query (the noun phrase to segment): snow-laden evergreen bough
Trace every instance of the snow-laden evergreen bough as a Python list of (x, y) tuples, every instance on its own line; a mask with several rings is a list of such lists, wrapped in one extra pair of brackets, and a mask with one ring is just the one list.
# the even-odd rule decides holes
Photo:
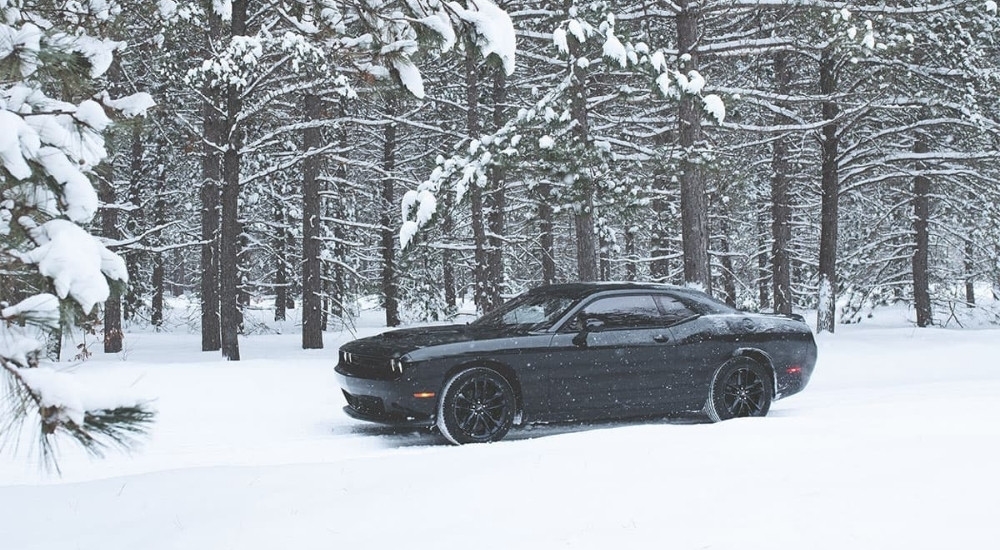
[(0, 327), (0, 370), (6, 386), (0, 405), (0, 450), (19, 445), (24, 423), (38, 421), (41, 457), (47, 465), (56, 466), (52, 445), (54, 435), (66, 434), (97, 455), (110, 445), (129, 446), (145, 430), (154, 415), (145, 403), (124, 396), (110, 395), (79, 385), (72, 374), (58, 370), (47, 363), (46, 344), (76, 312), (88, 315), (109, 297), (110, 284), (126, 284), (128, 277), (124, 261), (84, 229), (98, 210), (98, 198), (89, 175), (107, 155), (102, 132), (112, 123), (106, 112), (117, 111), (123, 116), (141, 116), (154, 102), (145, 92), (112, 100), (105, 91), (77, 102), (50, 97), (46, 90), (61, 89), (68, 95), (87, 93), (71, 85), (99, 78), (112, 64), (114, 52), (126, 44), (92, 36), (86, 26), (109, 21), (121, 10), (113, 1), (91, 0), (68, 4), (58, 12), (30, 0), (0, 0), (0, 152)]

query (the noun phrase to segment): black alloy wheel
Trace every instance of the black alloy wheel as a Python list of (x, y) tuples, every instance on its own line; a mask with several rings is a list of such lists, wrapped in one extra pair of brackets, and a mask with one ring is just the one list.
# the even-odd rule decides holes
[(715, 422), (740, 417), (765, 417), (770, 407), (774, 393), (771, 376), (768, 369), (754, 360), (744, 357), (739, 357), (728, 362), (717, 371), (712, 383), (705, 410), (711, 420)]
[(443, 435), (454, 444), (476, 443), (497, 441), (504, 437), (512, 425), (515, 412), (515, 395), (510, 383), (496, 371), (486, 367), (477, 367), (462, 371), (451, 378), (446, 384), (439, 403), (436, 425)]

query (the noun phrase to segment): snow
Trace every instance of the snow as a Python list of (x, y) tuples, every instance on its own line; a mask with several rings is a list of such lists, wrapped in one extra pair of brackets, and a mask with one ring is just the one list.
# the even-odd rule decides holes
[(656, 50), (650, 57), (650, 63), (654, 71), (662, 73), (667, 71), (668, 67), (664, 54), (661, 50)]
[(37, 55), (40, 49), (42, 30), (32, 23), (25, 23), (18, 29), (0, 23), (0, 60), (4, 60), (12, 54), (16, 54), (20, 65), (20, 73), (22, 77), (28, 77), (36, 71), (39, 64)]
[(586, 31), (584, 26), (579, 21), (575, 19), (571, 19), (567, 25), (568, 32), (574, 36), (578, 43), (582, 44), (586, 42)]
[(97, 132), (101, 132), (112, 122), (105, 114), (102, 106), (93, 100), (86, 100), (77, 107), (74, 117), (81, 123), (86, 125)]
[(127, 118), (133, 118), (139, 116), (145, 116), (146, 112), (156, 105), (155, 101), (149, 93), (143, 92), (140, 92), (116, 99), (110, 99), (105, 92), (101, 102), (108, 107), (117, 111)]
[(686, 84), (683, 88), (685, 92), (694, 95), (700, 94), (704, 87), (706, 82), (703, 76), (697, 71), (693, 70), (688, 73), (686, 80)]
[(56, 218), (37, 227), (29, 218), (22, 217), (18, 222), (28, 230), (38, 246), (27, 253), (12, 251), (23, 262), (37, 265), (41, 274), (52, 279), (56, 293), (61, 298), (72, 297), (86, 312), (90, 312), (95, 304), (105, 301), (110, 293), (103, 268), (119, 277), (125, 272), (124, 265), (119, 258), (116, 262), (110, 258), (111, 253), (94, 237), (72, 222)]
[(447, 13), (439, 12), (417, 20), (418, 23), (422, 24), (437, 33), (441, 37), (442, 43), (440, 47), (442, 52), (447, 52), (451, 50), (456, 42), (456, 34)]
[(17, 179), (25, 179), (31, 176), (31, 169), (24, 158), (32, 156), (32, 150), (38, 150), (38, 136), (28, 125), (23, 118), (12, 112), (0, 109), (0, 127), (5, 128), (0, 134), (0, 160), (3, 166)]
[(159, 14), (162, 19), (167, 20), (171, 19), (176, 14), (177, 8), (177, 3), (173, 0), (158, 0), (157, 5)]
[(469, 9), (465, 9), (455, 2), (451, 2), (449, 6), (456, 15), (473, 26), (476, 31), (476, 43), (484, 58), (495, 55), (500, 59), (505, 72), (508, 76), (514, 73), (516, 62), (516, 36), (514, 27), (509, 15), (490, 0), (468, 0)]
[(560, 27), (555, 29), (552, 35), (553, 43), (556, 47), (560, 53), (568, 54), (569, 50), (566, 31)]
[[(693, 418), (516, 428), (503, 443), (452, 448), (439, 436), (421, 431), (393, 429), (352, 420), (339, 411), (344, 402), (331, 374), (338, 346), (353, 337), (348, 333), (327, 333), (328, 350), (300, 350), (298, 334), (249, 336), (240, 342), (245, 360), (237, 364), (200, 351), (197, 335), (128, 333), (125, 353), (96, 356), (73, 372), (88, 386), (129, 387), (141, 394), (156, 395), (159, 414), (147, 444), (132, 454), (94, 461), (73, 446), (63, 445), (62, 478), (44, 476), (28, 456), (0, 460), (0, 508), (3, 512), (4, 547), (18, 550), (226, 548), (249, 550), (293, 547), (302, 550), (371, 545), (428, 548), (511, 548), (655, 548), (738, 548), (792, 550), (991, 548), (1000, 532), (995, 458), (1000, 449), (1000, 425), (994, 421), (996, 396), (1000, 394), (1000, 330), (916, 329), (900, 322), (887, 327), (839, 326), (836, 335), (821, 334), (819, 362), (811, 384), (803, 393), (775, 403), (769, 417), (707, 424)], [(370, 311), (356, 329), (359, 337), (376, 332)]]
[[(36, 339), (13, 334), (8, 335), (4, 333), (4, 338), (0, 339), (0, 357), (4, 358), (18, 365), (29, 365), (28, 356), (42, 349), (44, 344)], [(3, 328), (0, 328), (0, 335), (5, 332)], [(8, 317), (5, 313), (3, 316)]]
[(424, 87), (422, 77), (416, 65), (406, 56), (395, 56), (389, 59), (393, 67), (396, 71), (403, 87), (415, 97), (422, 100), (425, 96)]
[(8, 319), (18, 316), (23, 316), (28, 319), (41, 323), (52, 324), (58, 322), (59, 318), (59, 302), (55, 295), (46, 293), (31, 296), (14, 305), (3, 308), (0, 312), (0, 317)]
[(984, 6), (986, 12), (995, 16), (998, 12), (998, 7), (997, 3), (993, 0), (988, 0)]
[(707, 94), (702, 99), (706, 111), (718, 124), (722, 124), (724, 122), (726, 114), (726, 109), (723, 100), (717, 94)]
[(552, 149), (555, 143), (553, 138), (549, 135), (545, 135), (539, 138), (538, 145), (540, 149)]
[(617, 62), (623, 68), (627, 67), (628, 58), (626, 49), (614, 33), (610, 25), (606, 33), (606, 40), (603, 46), (603, 56)]

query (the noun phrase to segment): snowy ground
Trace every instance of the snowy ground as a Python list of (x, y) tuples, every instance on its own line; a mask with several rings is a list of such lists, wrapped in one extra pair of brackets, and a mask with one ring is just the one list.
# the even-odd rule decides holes
[(258, 335), (241, 340), (243, 362), (227, 363), (199, 351), (198, 336), (185, 334), (134, 334), (121, 357), (98, 355), (77, 368), (78, 376), (155, 396), (159, 416), (150, 438), (133, 456), (113, 454), (101, 462), (87, 459), (70, 444), (63, 445), (62, 479), (43, 475), (26, 454), (0, 456), (0, 538), (3, 550), (320, 549), (363, 547), (455, 548), (876, 549), (993, 549), (1000, 538), (1000, 414), (1000, 330), (958, 330), (841, 326), (837, 335), (821, 337), (817, 373), (804, 393), (776, 403), (769, 417), (708, 424), (684, 420), (590, 426), (552, 426), (516, 429), (507, 440), (493, 445), (450, 447), (434, 434), (391, 430), (350, 420), (340, 411), (343, 401), (331, 375), (336, 348), (351, 335), (327, 334), (325, 351), (299, 351), (299, 335)]

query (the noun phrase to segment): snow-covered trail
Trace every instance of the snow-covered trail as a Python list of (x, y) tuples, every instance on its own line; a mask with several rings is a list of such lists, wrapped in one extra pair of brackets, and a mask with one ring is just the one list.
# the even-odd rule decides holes
[(342, 399), (330, 376), (336, 340), (328, 337), (326, 352), (296, 351), (297, 335), (247, 338), (240, 365), (205, 359), (192, 336), (140, 335), (127, 361), (99, 357), (79, 369), (82, 374), (158, 396), (159, 417), (149, 442), (132, 457), (116, 455), (97, 463), (66, 447), (63, 479), (41, 479), (25, 457), (0, 461), (0, 531), (5, 549), (215, 549), (328, 548), (354, 544), (381, 547), (396, 544), (419, 548), (610, 548), (742, 548), (797, 549), (988, 548), (1000, 537), (1000, 427), (996, 411), (1000, 394), (1000, 332), (838, 327), (840, 334), (820, 338), (820, 360), (812, 384), (801, 394), (776, 403), (769, 418), (706, 424), (682, 421), (576, 427), (552, 426), (515, 430), (510, 439), (494, 445), (449, 447), (436, 435), (396, 431), (358, 423), (341, 414)]

